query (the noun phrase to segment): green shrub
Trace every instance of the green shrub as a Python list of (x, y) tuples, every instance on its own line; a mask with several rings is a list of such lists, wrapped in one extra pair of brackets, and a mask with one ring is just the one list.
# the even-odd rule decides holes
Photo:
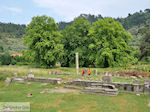
[(4, 53), (6, 54), (2, 54), (0, 57), (0, 61), (2, 65), (7, 65), (11, 64), (11, 57), (9, 53)]

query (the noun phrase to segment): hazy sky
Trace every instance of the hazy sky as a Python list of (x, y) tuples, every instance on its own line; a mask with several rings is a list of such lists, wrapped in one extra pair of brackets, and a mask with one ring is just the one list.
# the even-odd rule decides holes
[(33, 16), (41, 15), (46, 14), (44, 15), (50, 16), (54, 18), (56, 22), (63, 21), (69, 21), (73, 20), (73, 18), (78, 16), (82, 13), (90, 14), (94, 14), (96, 15), (101, 14), (102, 16), (121, 17), (125, 17), (130, 13), (139, 12), (137, 11), (143, 10), (147, 8), (150, 8), (150, 0), (0, 0), (0, 22), (6, 22), (6, 23), (10, 22), (20, 24), (28, 24)]

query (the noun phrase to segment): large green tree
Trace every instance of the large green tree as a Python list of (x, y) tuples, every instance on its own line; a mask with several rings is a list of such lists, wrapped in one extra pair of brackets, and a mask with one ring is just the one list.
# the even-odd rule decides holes
[(75, 53), (78, 52), (79, 54), (80, 66), (87, 66), (89, 65), (88, 56), (87, 58), (88, 51), (88, 47), (90, 40), (88, 36), (89, 29), (91, 26), (90, 22), (84, 17), (79, 17), (77, 18), (76, 18), (71, 26), (67, 26), (65, 29), (65, 30), (62, 31), (63, 37), (62, 43), (64, 44), (64, 51), (65, 53), (62, 61), (61, 62), (63, 66), (74, 66), (75, 64)]
[(89, 60), (93, 62), (96, 66), (100, 67), (104, 67), (121, 66), (126, 66), (128, 63), (133, 62), (134, 62), (135, 58), (134, 60), (133, 47), (132, 49), (129, 45), (128, 47), (128, 42), (130, 41), (131, 37), (131, 35), (127, 33), (119, 22), (117, 22), (111, 18), (106, 18), (104, 19), (100, 19), (96, 22), (94, 23), (89, 32), (89, 35), (91, 39), (91, 43), (89, 46), (89, 50), (90, 52), (88, 58), (89, 56)]
[(46, 67), (54, 66), (55, 64), (59, 59), (62, 54), (63, 45), (61, 43), (61, 35), (58, 31), (58, 27), (53, 18), (42, 15), (44, 16), (41, 16), (33, 17), (31, 22), (30, 23), (26, 28), (26, 34), (24, 37), (25, 42), (28, 46), (28, 50), (25, 53), (29, 59), (30, 59), (34, 62), (42, 66), (48, 66)]

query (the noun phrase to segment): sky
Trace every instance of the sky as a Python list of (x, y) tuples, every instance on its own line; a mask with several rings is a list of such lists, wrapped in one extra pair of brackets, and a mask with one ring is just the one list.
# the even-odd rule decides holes
[(131, 13), (139, 12), (140, 10), (144, 11), (146, 8), (150, 8), (150, 0), (0, 0), (0, 22), (2, 22), (9, 23), (9, 22), (17, 24), (29, 24), (32, 19), (32, 17), (37, 16), (46, 15), (54, 18), (56, 22), (64, 21), (69, 22), (67, 21), (72, 21), (73, 19), (81, 14), (92, 14), (96, 15), (100, 14), (104, 17), (126, 17), (128, 14), (129, 13), (133, 14)]

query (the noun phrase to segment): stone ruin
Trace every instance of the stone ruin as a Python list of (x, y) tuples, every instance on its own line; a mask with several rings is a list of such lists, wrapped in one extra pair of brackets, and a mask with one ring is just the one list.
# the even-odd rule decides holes
[(5, 86), (9, 86), (9, 85), (11, 82), (12, 81), (11, 78), (7, 77), (4, 84)]
[(25, 82), (25, 81), (32, 82), (39, 82), (44, 83), (57, 84), (61, 84), (62, 82), (63, 81), (59, 78), (46, 78), (38, 77), (34, 77), (34, 75), (31, 71), (27, 76), (23, 76), (19, 78), (18, 76), (17, 78), (15, 74), (14, 76), (11, 80), (11, 78), (7, 78), (5, 81), (5, 86), (7, 86), (12, 82), (26, 83)]
[[(99, 89), (99, 93), (101, 93), (100, 91), (101, 89), (102, 91), (106, 89), (105, 88), (105, 87), (101, 85), (107, 85), (118, 88), (120, 92), (129, 93), (135, 93), (135, 94), (139, 93), (150, 94), (150, 80), (145, 81), (144, 84), (133, 83), (121, 82), (114, 82), (108, 83), (100, 81), (96, 81), (82, 80), (74, 80), (70, 82), (66, 82), (65, 84), (67, 85), (80, 86), (85, 88), (88, 87), (87, 89), (88, 89), (91, 93), (93, 89), (93, 94), (94, 93), (96, 93), (94, 89), (97, 89), (98, 86)], [(112, 94), (114, 92), (117, 96), (117, 92), (115, 88), (112, 90)], [(95, 87), (93, 88), (93, 86), (97, 86)], [(104, 89), (102, 89), (100, 88), (104, 88)], [(106, 92), (101, 92), (104, 93)], [(90, 89), (92, 90), (89, 90)], [(106, 93), (107, 94), (107, 91)]]
[[(121, 82), (112, 82), (112, 76), (117, 76), (117, 73), (112, 74), (110, 71), (109, 73), (105, 72), (105, 75), (102, 75), (101, 71), (100, 74), (102, 76), (102, 80), (104, 81), (97, 81), (85, 80), (81, 80), (77, 79), (69, 82), (66, 82), (64, 83), (66, 88), (74, 89), (78, 89), (83, 92), (87, 93), (96, 94), (103, 94), (107, 95), (116, 96), (118, 95), (118, 92), (131, 93), (140, 94), (138, 93), (150, 94), (150, 80), (144, 80), (144, 84), (140, 84), (140, 82), (136, 81), (131, 82), (133, 83)], [(15, 73), (13, 78), (7, 78), (5, 81), (5, 86), (8, 86), (11, 82), (15, 82), (24, 83), (25, 81), (32, 82), (50, 83), (51, 84), (60, 84), (62, 83), (62, 79), (60, 78), (48, 78), (34, 77), (34, 74), (32, 73), (30, 73), (26, 76), (24, 76), (20, 78), (16, 77), (19, 75), (16, 73)], [(96, 72), (95, 75), (97, 74)], [(56, 75), (56, 72), (55, 73)]]
[(38, 77), (34, 77), (34, 74), (33, 73), (29, 73), (27, 77), (28, 78), (24, 77), (24, 79), (30, 82), (39, 82), (46, 83), (57, 84), (61, 84), (61, 79), (59, 78), (44, 78)]
[(34, 74), (31, 72), (29, 72), (27, 77), (30, 78), (34, 78)]
[(18, 73), (14, 73), (14, 78), (17, 78), (18, 77)]
[(71, 73), (69, 72), (65, 73), (61, 73), (57, 71), (51, 71), (47, 74), (56, 75), (71, 75)]
[(86, 87), (82, 89), (82, 92), (94, 94), (100, 94), (113, 96), (117, 96), (118, 94), (118, 89), (114, 87), (116, 86), (109, 84), (92, 84), (92, 86), (90, 87)]
[(96, 75), (97, 77), (98, 72), (96, 68), (94, 71), (94, 75)]
[(103, 76), (102, 79), (104, 83), (112, 83), (112, 76)]
[[(118, 72), (117, 71), (113, 73), (111, 72), (104, 72), (104, 74), (101, 72), (99, 72), (99, 76), (111, 76), (116, 77), (120, 76)], [(94, 71), (94, 73), (95, 73), (95, 72)]]
[(46, 83), (57, 84), (61, 84), (61, 79), (59, 78), (45, 78), (37, 77), (35, 78), (28, 78), (27, 81), (32, 82), (39, 82)]
[[(72, 87), (68, 86), (69, 87), (65, 86), (67, 88), (75, 89), (79, 89), (83, 92), (93, 94), (104, 94), (102, 95), (106, 94), (104, 95), (117, 96), (118, 94), (118, 89), (116, 89), (114, 85), (104, 83), (104, 82), (95, 81), (83, 80), (74, 80), (70, 82), (66, 82), (65, 85), (75, 85), (73, 86), (75, 87), (70, 86)], [(81, 86), (82, 88), (77, 87), (74, 86)]]
[(22, 78), (13, 78), (12, 81), (13, 82), (25, 83), (25, 80)]

